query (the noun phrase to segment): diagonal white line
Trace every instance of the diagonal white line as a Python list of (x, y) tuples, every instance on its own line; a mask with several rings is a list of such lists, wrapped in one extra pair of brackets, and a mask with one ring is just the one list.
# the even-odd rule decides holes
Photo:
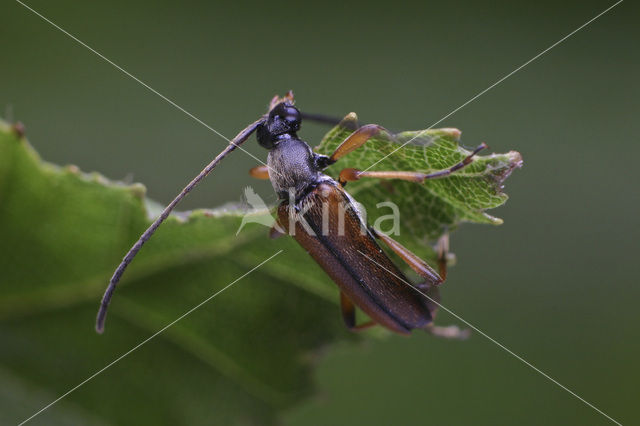
[(624, 1), (620, 0), (615, 3), (594, 17), (533, 57), (480, 92), (432, 124), (426, 129), (420, 132), (415, 136), (362, 171), (367, 171), (411, 142), (425, 133), (429, 130), (477, 99), (534, 61), (572, 36), (605, 14)]
[[(23, 425), (100, 374), (197, 309), (267, 262), (282, 252), (282, 249), (225, 287), (191, 309), (101, 369), (19, 424)], [(368, 170), (450, 116), (466, 106), (546, 53), (624, 1), (620, 0), (599, 14), (506, 75), (440, 119), (408, 141), (364, 170)], [(62, 28), (20, 0), (15, 1), (81, 45), (89, 50), (138, 83), (199, 123), (229, 142), (231, 141), (215, 129), (182, 107), (103, 55)], [(364, 256), (404, 282), (415, 290), (464, 323), (514, 357), (616, 424), (621, 424), (590, 403), (491, 337), (478, 328), (427, 295), (403, 279), (376, 262), (364, 253), (359, 252)], [(265, 164), (260, 160), (239, 146), (238, 148), (259, 162)]]
[(179, 317), (165, 326), (161, 329), (132, 348), (90, 376), (80, 383), (63, 394), (58, 398), (42, 408), (31, 416), (21, 422), (18, 426), (21, 426), (28, 422), (38, 415), (52, 406), (94, 378), (124, 358), (151, 340), (200, 307), (208, 302), (245, 277), (281, 253), (284, 250), (280, 250), (274, 254), (217, 292), (207, 298), (192, 308), (187, 311)]
[[(99, 57), (156, 95), (170, 104), (174, 107), (205, 127), (224, 139), (231, 144), (231, 140), (193, 114), (182, 107), (166, 96), (156, 90), (140, 79), (99, 52), (44, 16), (40, 13), (19, 0), (15, 1), (67, 36)], [(266, 166), (264, 162), (244, 149), (240, 146), (238, 146), (239, 149), (260, 163)], [(273, 171), (271, 167), (269, 171)]]
[(620, 423), (592, 404), (532, 364), (472, 324), (457, 314), (429, 296), (413, 285), (386, 268), (364, 253), (362, 251), (358, 250), (360, 254), (361, 254), (372, 262), (385, 270), (395, 277), (399, 279), (435, 304), (440, 308), (444, 310), (480, 334), (512, 356), (567, 392), (617, 425), (622, 426)]

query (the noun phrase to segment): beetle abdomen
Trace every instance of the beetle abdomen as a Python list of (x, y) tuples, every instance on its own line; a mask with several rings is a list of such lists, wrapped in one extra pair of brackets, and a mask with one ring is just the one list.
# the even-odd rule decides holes
[(284, 201), (278, 208), (279, 222), (317, 262), (338, 285), (351, 301), (378, 323), (398, 333), (407, 334), (414, 328), (423, 328), (433, 321), (429, 310), (419, 294), (407, 284), (408, 280), (380, 247), (364, 225), (346, 193), (333, 180), (320, 184), (301, 201), (297, 207), (301, 213), (294, 213), (290, 219), (288, 202)]

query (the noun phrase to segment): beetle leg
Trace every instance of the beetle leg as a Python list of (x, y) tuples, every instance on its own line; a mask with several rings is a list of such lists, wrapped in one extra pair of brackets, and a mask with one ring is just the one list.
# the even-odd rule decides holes
[(445, 232), (438, 240), (436, 247), (437, 252), (438, 256), (438, 262), (440, 275), (444, 281), (447, 276), (447, 266), (449, 251), (449, 235)]
[[(440, 269), (442, 278), (423, 260), (391, 238), (381, 233), (371, 229), (373, 234), (384, 242), (397, 254), (417, 273), (428, 280), (415, 286), (425, 294), (424, 303), (434, 320), (439, 307), (440, 297), (439, 291), (437, 285), (444, 281), (446, 277), (446, 256), (448, 252), (448, 234), (444, 234), (438, 241), (438, 249)], [(449, 326), (437, 326), (432, 323), (423, 328), (429, 333), (438, 337), (450, 339), (464, 340), (470, 336), (470, 329), (461, 329), (457, 326), (453, 325)]]
[(432, 319), (435, 319), (441, 298), (440, 296), (439, 287), (431, 285), (427, 282), (418, 283), (415, 287), (418, 288), (420, 293), (424, 296), (423, 301), (425, 305), (428, 309), (430, 313)]
[(339, 182), (344, 185), (347, 181), (356, 181), (363, 177), (386, 179), (399, 179), (419, 183), (423, 183), (425, 180), (445, 177), (466, 166), (472, 162), (474, 156), (479, 152), (487, 147), (486, 143), (482, 143), (470, 154), (461, 161), (453, 166), (447, 169), (428, 174), (418, 172), (402, 171), (361, 171), (357, 169), (349, 168), (343, 169), (339, 176)]
[(268, 167), (264, 165), (260, 165), (252, 168), (249, 171), (250, 176), (254, 177), (255, 178), (264, 180), (269, 179), (269, 172)]
[(442, 338), (457, 340), (465, 340), (470, 337), (471, 333), (471, 329), (462, 329), (456, 325), (442, 326), (438, 326), (431, 324), (425, 327), (425, 331), (434, 336)]
[(286, 234), (286, 232), (277, 220), (276, 221), (272, 226), (269, 231), (269, 236), (271, 239), (275, 239), (280, 237)]
[(338, 159), (346, 155), (360, 147), (370, 139), (381, 131), (387, 131), (382, 127), (375, 124), (368, 124), (359, 128), (344, 140), (335, 150), (329, 158), (329, 163), (331, 164), (335, 163)]
[(473, 157), (483, 150), (488, 148), (487, 144), (483, 142), (477, 147), (466, 157), (461, 161), (453, 166), (447, 169), (432, 173), (424, 176), (424, 180), (429, 179), (445, 177), (450, 175), (456, 171), (463, 168), (469, 164), (473, 161)]
[(429, 284), (438, 285), (442, 283), (444, 279), (440, 277), (436, 271), (423, 260), (396, 241), (390, 237), (370, 227), (371, 232), (381, 240), (415, 271), (418, 274), (427, 280)]
[(376, 324), (373, 320), (357, 325), (355, 324), (356, 318), (355, 310), (355, 306), (349, 298), (342, 292), (340, 292), (340, 300), (342, 316), (346, 326), (349, 330), (354, 332), (361, 331), (376, 325)]
[[(465, 340), (470, 336), (471, 332), (469, 329), (462, 329), (456, 325), (442, 326), (436, 326), (433, 322), (424, 327), (424, 330), (431, 335), (442, 338), (458, 340)], [(432, 319), (435, 319), (440, 301), (440, 296), (438, 287), (430, 285), (427, 283), (420, 283), (417, 286), (426, 297), (424, 297), (424, 302), (431, 315)]]

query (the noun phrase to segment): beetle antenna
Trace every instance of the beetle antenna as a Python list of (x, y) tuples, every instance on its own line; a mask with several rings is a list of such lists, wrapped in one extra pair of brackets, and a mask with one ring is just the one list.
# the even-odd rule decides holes
[(246, 141), (257, 128), (266, 121), (266, 115), (244, 128), (228, 145), (228, 146), (205, 167), (165, 208), (157, 219), (152, 223), (131, 248), (125, 256), (115, 271), (105, 292), (101, 302), (96, 321), (96, 331), (101, 334), (104, 330), (104, 326), (108, 307), (114, 291), (122, 275), (127, 267), (142, 247), (146, 241), (148, 241), (157, 229), (181, 200), (201, 181), (217, 166), (220, 161), (240, 145)]
[(324, 124), (334, 125), (338, 125), (344, 119), (338, 117), (321, 114), (310, 113), (300, 112), (301, 116), (303, 120), (313, 121)]

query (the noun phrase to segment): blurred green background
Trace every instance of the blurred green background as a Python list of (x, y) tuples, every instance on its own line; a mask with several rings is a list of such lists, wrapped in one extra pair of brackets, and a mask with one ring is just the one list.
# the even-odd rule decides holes
[[(451, 241), (459, 262), (451, 272), (444, 293), (443, 304), (623, 424), (637, 423), (640, 344), (638, 266), (639, 167), (640, 57), (637, 6), (626, 0), (607, 14), (438, 125), (461, 128), (466, 146), (486, 141), (496, 153), (513, 149), (522, 152), (526, 164), (507, 181), (508, 204), (492, 212), (506, 221), (502, 227), (464, 225)], [(301, 110), (339, 115), (355, 110), (363, 121), (379, 123), (391, 129), (424, 129), (609, 6), (614, 1), (528, 2), (277, 2), (119, 1), (95, 2), (29, 0), (28, 4), (229, 138), (263, 111), (271, 96), (293, 88)], [(151, 198), (165, 203), (227, 143), (18, 4), (7, 0), (0, 7), (0, 107), (4, 116), (25, 122), (29, 139), (45, 160), (101, 172), (111, 178), (144, 182)], [(287, 414), (286, 424), (608, 424), (608, 420), (477, 333), (466, 343), (440, 341), (418, 333), (410, 338), (394, 337), (329, 348), (317, 368), (318, 396)], [(250, 184), (269, 195), (269, 184), (252, 181), (244, 171), (257, 163), (248, 156), (236, 152), (185, 202), (183, 208), (210, 207), (240, 199), (243, 187)], [(306, 123), (300, 135), (315, 145), (326, 128)], [(253, 141), (245, 147), (261, 159), (267, 154)], [(442, 312), (440, 323), (457, 322)]]

